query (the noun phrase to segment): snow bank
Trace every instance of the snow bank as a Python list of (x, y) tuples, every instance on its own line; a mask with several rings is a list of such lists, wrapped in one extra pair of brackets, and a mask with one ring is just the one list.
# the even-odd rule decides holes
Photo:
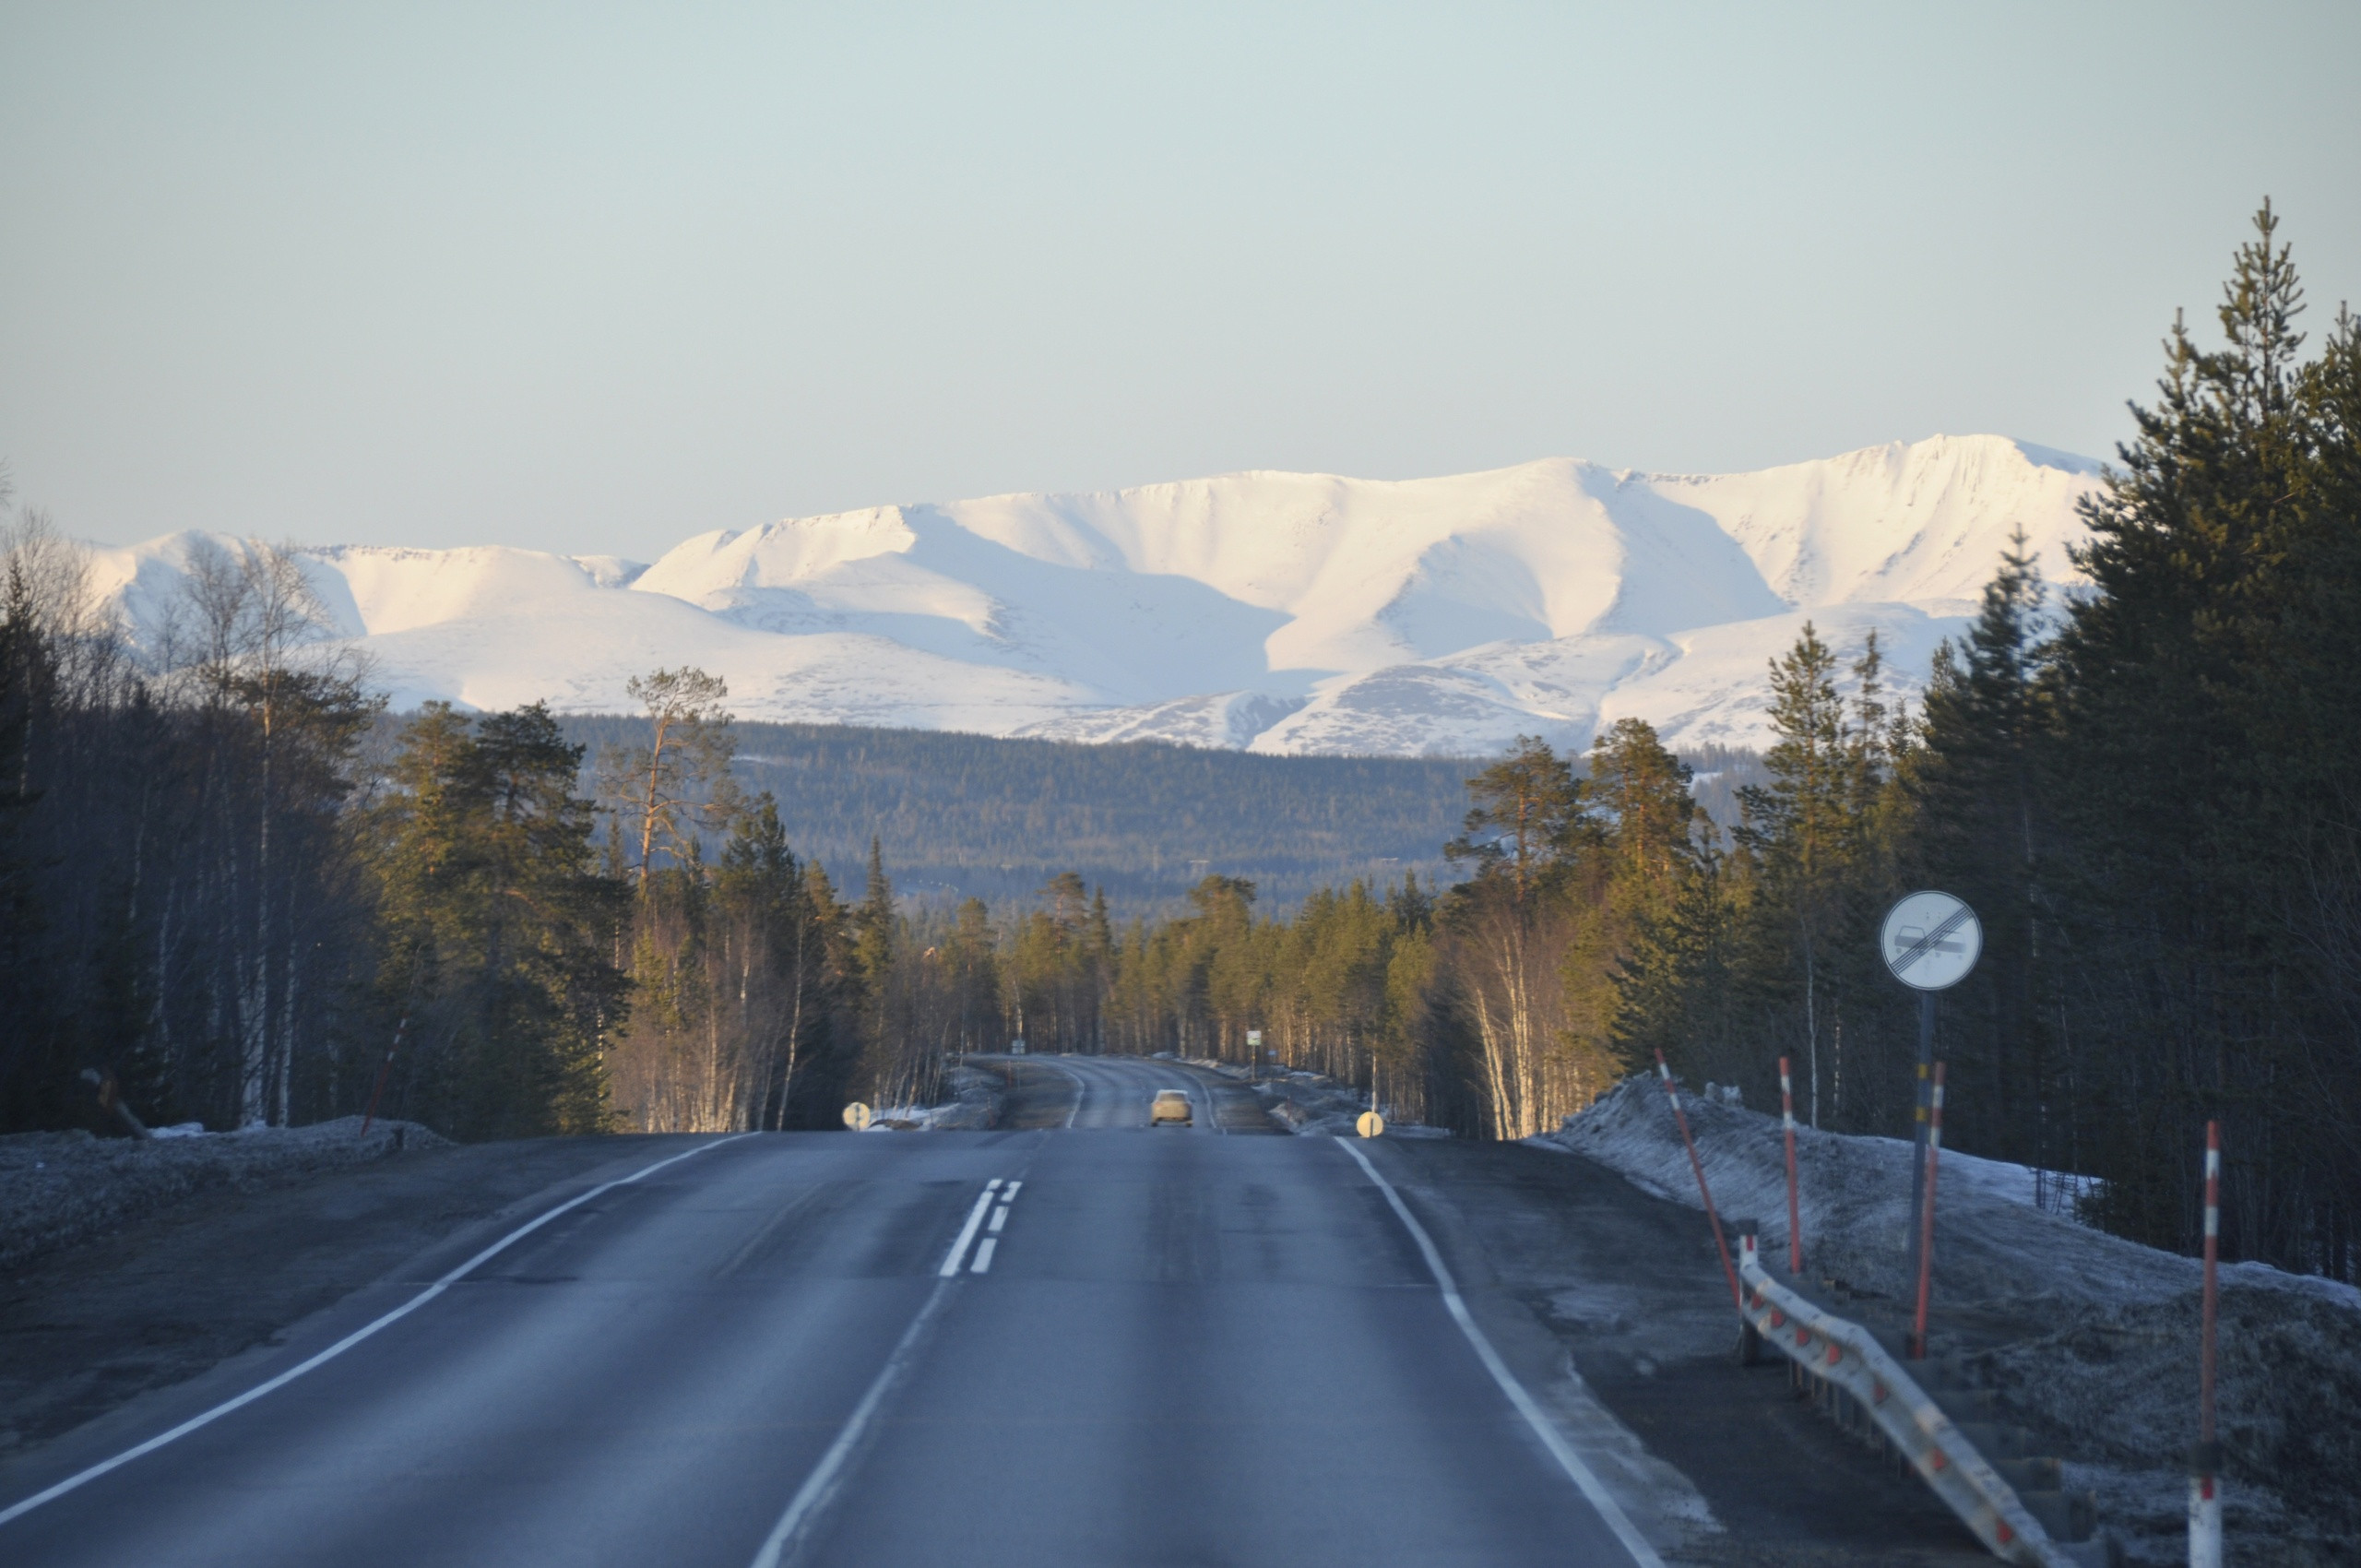
[[(1970, 1373), (1999, 1393), (2018, 1421), (2059, 1440), (2067, 1457), (2083, 1461), (2115, 1523), (2165, 1551), (2178, 1526), (2178, 1457), (2194, 1436), (2201, 1264), (2144, 1247), (2033, 1207), (2030, 1170), (1943, 1150), (1938, 1184), (1935, 1302), (1952, 1321), (1964, 1324), (1960, 1356)], [(2314, 1543), (2353, 1539), (2361, 1524), (2361, 1289), (2317, 1277), (2293, 1276), (2257, 1263), (2221, 1269), (2219, 1417), (2235, 1479), (2277, 1491), (2277, 1498), (2229, 1491), (2232, 1531), (2269, 1537), (2294, 1562)], [(1904, 1267), (1911, 1146), (1901, 1140), (1797, 1130), (1797, 1158), (1806, 1270), (1801, 1289), (1841, 1314), (1891, 1324), (1913, 1290)], [(1783, 1138), (1778, 1118), (1684, 1094), (1681, 1100), (1725, 1224), (1756, 1220), (1767, 1265), (1784, 1271), (1787, 1236)], [(1655, 1194), (1702, 1208), (1694, 1177), (1660, 1083), (1633, 1076), (1558, 1132), (1527, 1141), (1590, 1157)]]
[[(1367, 1091), (1323, 1075), (1293, 1069), (1276, 1076), (1263, 1076), (1250, 1085), (1268, 1115), (1292, 1134), (1325, 1136), (1358, 1136), (1358, 1117), (1371, 1108)], [(1379, 1107), (1386, 1119), (1385, 1135), (1413, 1138), (1449, 1137), (1449, 1131), (1395, 1119), (1393, 1107)], [(1209, 1059), (1177, 1058), (1184, 1062), (1242, 1081), (1249, 1077), (1243, 1069)]]
[(951, 1098), (932, 1106), (881, 1107), (873, 1111), (868, 1132), (961, 1130), (987, 1130), (997, 1124), (1003, 1102), (1003, 1079), (979, 1069), (958, 1065), (945, 1071), (942, 1088)]
[(215, 1189), (254, 1191), (286, 1184), (314, 1173), (374, 1160), (402, 1150), (445, 1146), (447, 1141), (418, 1123), (379, 1119), (361, 1136), (361, 1117), (347, 1118), (296, 1128), (257, 1128), (216, 1135), (184, 1124), (153, 1140), (100, 1139), (84, 1131), (0, 1135), (0, 1269), (13, 1269), (43, 1253), (102, 1234), (196, 1194)]

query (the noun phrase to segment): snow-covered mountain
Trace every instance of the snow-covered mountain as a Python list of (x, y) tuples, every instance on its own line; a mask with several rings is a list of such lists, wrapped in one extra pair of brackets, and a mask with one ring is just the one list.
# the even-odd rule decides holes
[[(490, 709), (542, 698), (565, 710), (623, 711), (627, 678), (658, 666), (694, 664), (725, 676), (741, 717), (1111, 740), (1149, 738), (1268, 753), (1484, 754), (1525, 732), (1578, 744), (1614, 718), (1643, 716), (1677, 743), (1761, 743), (1766, 665), (1810, 618), (1842, 649), (1879, 628), (1904, 690), (1921, 678), (1937, 641), (1958, 631), (2012, 530), (2022, 526), (2051, 582), (2072, 578), (2064, 546), (2082, 535), (2074, 503), (2099, 484), (2095, 462), (1997, 437), (1932, 438), (1741, 475), (1654, 475), (1555, 458), (1483, 473), (1396, 482), (1260, 471), (1092, 494), (1025, 494), (793, 519), (689, 538), (651, 564), (492, 547), (435, 551), (348, 545), (307, 551), (304, 562), (341, 635), (367, 651), (398, 707), (436, 697)], [(98, 579), (144, 639), (159, 636), (203, 535), (181, 534), (97, 553)]]

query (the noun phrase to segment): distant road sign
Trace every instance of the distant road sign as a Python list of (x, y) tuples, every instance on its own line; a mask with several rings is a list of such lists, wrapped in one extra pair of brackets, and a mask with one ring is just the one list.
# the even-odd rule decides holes
[(1012, 1055), (1027, 1053), (1027, 1044), (1022, 1038), (1011, 1039), (1008, 1046), (1008, 1053)]
[(1259, 1029), (1251, 1029), (1247, 1031), (1246, 1039), (1248, 1047), (1252, 1050), (1259, 1050), (1263, 1042), (1263, 1031)]
[(856, 1101), (848, 1105), (843, 1111), (843, 1121), (848, 1127), (855, 1131), (863, 1131), (870, 1125), (872, 1115), (872, 1110), (867, 1104)]
[(1384, 1126), (1383, 1119), (1376, 1111), (1362, 1112), (1358, 1119), (1357, 1127), (1360, 1136), (1364, 1138), (1374, 1138), (1382, 1135)]
[(1964, 901), (1949, 894), (1929, 890), (1912, 893), (1895, 903), (1884, 920), (1880, 938), (1880, 952), (1891, 972), (1905, 984), (1926, 992), (1947, 989), (1963, 980), (1974, 969), (1981, 952), (1981, 923)]

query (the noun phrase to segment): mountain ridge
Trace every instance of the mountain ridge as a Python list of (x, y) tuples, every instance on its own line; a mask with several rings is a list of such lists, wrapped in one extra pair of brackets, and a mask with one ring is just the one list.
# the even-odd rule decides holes
[[(1479, 755), (1525, 732), (1576, 746), (1618, 717), (1647, 717), (1677, 744), (1761, 744), (1765, 665), (1810, 618), (1842, 647), (1879, 630), (1890, 647), (1897, 689), (1915, 691), (1936, 643), (1961, 629), (2009, 536), (2020, 527), (2052, 583), (2074, 578), (2066, 548), (2083, 535), (2075, 505), (2100, 484), (2095, 462), (1999, 436), (1935, 436), (1741, 474), (1661, 474), (1557, 457), (1471, 474), (1382, 481), (1261, 469), (1102, 492), (1028, 493), (872, 507), (693, 534), (648, 564), (486, 545), (438, 550), (341, 543), (301, 552), (338, 638), (369, 652), (397, 707), (434, 697), (487, 709), (542, 699), (567, 712), (624, 711), (628, 676), (660, 665), (698, 664), (729, 680), (734, 709), (749, 719), (952, 730), (1089, 741), (1152, 739), (1275, 754)], [(183, 533), (94, 553), (94, 579), (145, 645), (156, 645), (204, 535)]]

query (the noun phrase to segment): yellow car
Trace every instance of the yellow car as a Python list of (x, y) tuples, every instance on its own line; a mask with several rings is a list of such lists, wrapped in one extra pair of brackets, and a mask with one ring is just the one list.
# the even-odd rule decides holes
[(1184, 1091), (1167, 1089), (1157, 1092), (1151, 1105), (1151, 1125), (1159, 1125), (1168, 1123), (1188, 1125), (1192, 1123), (1192, 1110), (1189, 1096)]

